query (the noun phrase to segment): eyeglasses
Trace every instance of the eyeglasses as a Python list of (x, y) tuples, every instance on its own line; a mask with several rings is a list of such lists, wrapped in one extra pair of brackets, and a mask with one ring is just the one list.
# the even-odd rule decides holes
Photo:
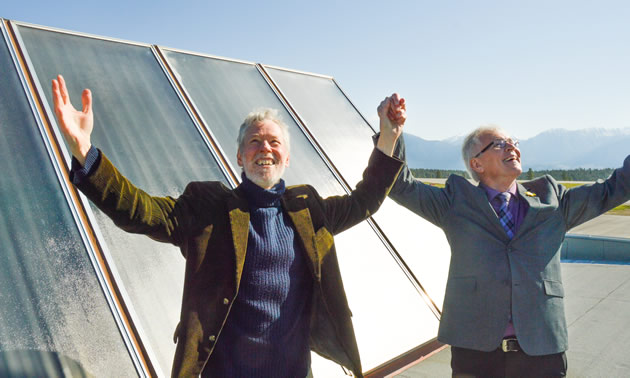
[(483, 148), (480, 152), (476, 154), (473, 158), (477, 158), (478, 157), (483, 153), (492, 147), (497, 150), (500, 150), (505, 148), (506, 144), (509, 144), (516, 148), (518, 148), (519, 144), (519, 142), (520, 141), (509, 138), (507, 139), (496, 139)]

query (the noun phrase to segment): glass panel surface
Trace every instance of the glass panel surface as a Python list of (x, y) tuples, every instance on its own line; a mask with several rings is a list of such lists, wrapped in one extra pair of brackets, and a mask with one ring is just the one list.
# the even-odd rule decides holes
[[(423, 302), (420, 296), (368, 224), (364, 223), (335, 237), (340, 264), (351, 308), (358, 342), (365, 371), (375, 367), (415, 347), (436, 334), (437, 320)], [(235, 167), (236, 142), (238, 127), (248, 112), (259, 106), (278, 108), (291, 131), (291, 166), (284, 176), (289, 184), (312, 184), (322, 196), (345, 193), (321, 158), (253, 65), (234, 62), (170, 51), (164, 53), (196, 105)], [(340, 367), (317, 357), (313, 357), (314, 376), (331, 377), (342, 373)], [(355, 161), (352, 168), (362, 172), (368, 161), (369, 151), (366, 155)]]
[[(368, 223), (364, 222), (336, 236), (335, 239), (341, 271), (344, 278), (344, 284), (353, 316), (353, 322), (364, 371), (372, 369), (416, 347), (437, 335), (438, 320), (422, 300), (416, 290), (391, 256), (384, 248), (381, 242)], [(337, 374), (342, 373), (338, 366), (328, 367), (313, 364), (314, 377), (331, 377), (333, 373)], [(321, 374), (319, 368), (327, 373)]]
[(76, 376), (133, 376), (137, 374), (97, 278), (46, 150), (33, 115), (4, 41), (0, 35), (0, 168), (2, 175), (0, 182), (0, 376), (57, 376), (70, 372)]
[[(324, 167), (319, 156), (254, 65), (223, 60), (172, 51), (164, 50), (165, 55), (189, 94), (235, 170), (240, 171), (236, 158), (238, 129), (248, 113), (259, 108), (273, 108), (278, 110), (283, 121), (289, 126), (291, 145), (290, 164), (283, 175), (287, 185), (302, 184), (315, 184), (321, 195), (325, 196), (339, 193), (342, 189), (329, 170)], [(362, 167), (367, 162), (367, 158), (360, 163)]]
[[(373, 147), (372, 136), (375, 132), (360, 115), (331, 79), (271, 68), (266, 68), (271, 77), (288, 99), (315, 138), (349, 184), (354, 186), (362, 172), (360, 162), (366, 159)], [(450, 258), (450, 248), (442, 231), (438, 228), (399, 205), (388, 199), (374, 217), (401, 256), (413, 272), (434, 302), (441, 308), (444, 294)]]
[[(48, 102), (52, 108), (50, 82), (58, 73), (64, 74), (74, 106), (80, 108), (81, 90), (88, 87), (93, 91), (95, 123), (92, 140), (135, 185), (154, 195), (178, 197), (188, 182), (195, 180), (226, 180), (149, 48), (140, 46), (48, 31), (21, 26), (19, 30)], [(155, 242), (144, 236), (128, 234), (118, 229), (104, 214), (92, 206), (100, 231), (103, 236), (123, 287), (130, 300), (135, 322), (141, 329), (143, 340), (154, 352), (159, 376), (169, 375), (174, 354), (173, 332), (179, 320), (184, 272), (184, 260), (176, 247)]]

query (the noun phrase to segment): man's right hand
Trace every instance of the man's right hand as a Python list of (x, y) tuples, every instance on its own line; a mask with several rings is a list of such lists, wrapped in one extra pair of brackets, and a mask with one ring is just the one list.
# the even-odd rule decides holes
[(90, 137), (93, 127), (92, 97), (90, 89), (85, 89), (82, 94), (82, 111), (76, 110), (71, 103), (64, 79), (60, 74), (57, 78), (52, 80), (52, 90), (55, 113), (59, 123), (61, 130), (73, 156), (83, 165), (88, 152), (91, 147)]
[(385, 98), (376, 109), (380, 120), (380, 135), (377, 146), (381, 151), (390, 156), (392, 156), (396, 142), (402, 133), (403, 126), (406, 120), (406, 107), (405, 100), (395, 93), (390, 96)]

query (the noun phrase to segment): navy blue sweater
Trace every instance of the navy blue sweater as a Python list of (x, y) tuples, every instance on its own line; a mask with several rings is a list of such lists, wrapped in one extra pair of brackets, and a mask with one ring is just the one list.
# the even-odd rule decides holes
[[(250, 224), (247, 250), (239, 293), (213, 353), (217, 354), (212, 367), (207, 365), (202, 373), (203, 377), (306, 377), (310, 366), (309, 334), (310, 330), (310, 307), (312, 295), (312, 279), (305, 256), (288, 216), (281, 208), (280, 199), (285, 190), (284, 180), (268, 191), (251, 182), (244, 174), (242, 186), (246, 193), (250, 208)], [(100, 152), (92, 146), (82, 167), (73, 157), (72, 163), (71, 180), (76, 184), (89, 175), (100, 159)]]
[(310, 331), (310, 307), (312, 292), (312, 279), (304, 253), (288, 216), (282, 209), (280, 199), (285, 190), (284, 180), (269, 190), (262, 189), (243, 175), (242, 187), (246, 192), (250, 208), (250, 223), (247, 250), (239, 293), (214, 350), (216, 364), (204, 368), (204, 376), (231, 377), (306, 377), (310, 365), (309, 335)]

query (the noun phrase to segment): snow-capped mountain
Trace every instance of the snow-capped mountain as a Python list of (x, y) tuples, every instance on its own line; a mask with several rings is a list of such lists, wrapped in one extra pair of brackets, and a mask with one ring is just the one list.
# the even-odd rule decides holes
[[(579, 130), (553, 129), (521, 141), (522, 166), (524, 171), (530, 168), (535, 170), (544, 169), (603, 168), (615, 168), (621, 166), (625, 157), (630, 154), (630, 128), (616, 129), (591, 128)], [(464, 137), (455, 137), (440, 141), (434, 141), (426, 140), (414, 135), (406, 133), (404, 137), (407, 148), (407, 159), (410, 167), (415, 168), (450, 169), (465, 169), (461, 156), (461, 145)]]

